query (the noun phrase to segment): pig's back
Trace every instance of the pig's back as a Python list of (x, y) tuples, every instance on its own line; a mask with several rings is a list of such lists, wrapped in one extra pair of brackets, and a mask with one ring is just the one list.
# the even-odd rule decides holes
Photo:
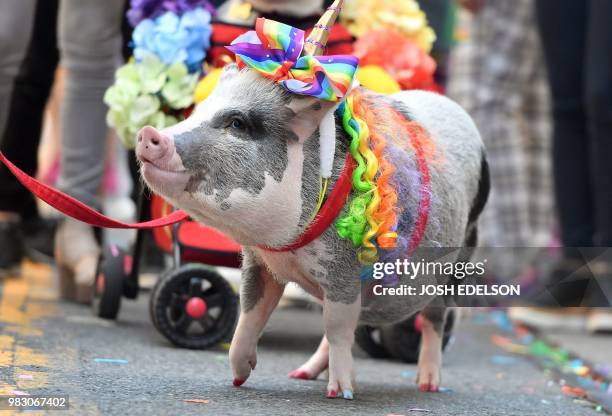
[(391, 96), (393, 100), (399, 102), (410, 118), (424, 127), (431, 136), (432, 140), (451, 158), (455, 158), (459, 162), (468, 162), (475, 161), (474, 170), (474, 176), (479, 173), (480, 154), (482, 154), (483, 144), (476, 126), (471, 118), (458, 104), (446, 97), (432, 92), (416, 90), (399, 92)]

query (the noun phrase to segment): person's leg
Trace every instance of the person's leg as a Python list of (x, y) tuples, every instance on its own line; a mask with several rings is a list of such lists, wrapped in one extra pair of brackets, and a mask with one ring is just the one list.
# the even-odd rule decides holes
[[(595, 223), (594, 237), (596, 246), (612, 247), (612, 45), (610, 41), (612, 37), (612, 4), (606, 1), (590, 0), (586, 74), (586, 104), (589, 123), (589, 136), (591, 148), (590, 159), (592, 176)], [(603, 297), (609, 299), (612, 292), (612, 257), (608, 254), (590, 263), (590, 268), (598, 281)], [(612, 332), (612, 312), (608, 309), (599, 308), (593, 310), (587, 323), (588, 329), (594, 332)], [(595, 302), (595, 294), (590, 301)]]
[[(46, 64), (46, 58), (54, 51), (55, 27), (52, 7), (57, 7), (57, 0), (48, 0), (36, 2), (35, 0), (17, 1), (0, 2), (0, 149), (10, 159), (29, 173), (33, 174), (36, 169), (36, 151), (40, 134), (40, 123), (48, 90), (45, 93), (43, 85), (51, 83), (55, 64)], [(48, 254), (50, 247), (41, 237), (48, 228), (41, 224), (36, 224), (34, 231), (30, 226), (34, 223), (37, 216), (36, 204), (33, 197), (17, 181), (4, 166), (0, 166), (0, 247), (4, 247), (0, 254), (0, 274), (18, 274), (24, 254)], [(48, 52), (46, 48), (38, 48), (43, 43), (47, 46), (45, 39), (51, 39), (53, 46)], [(46, 69), (50, 72), (51, 80), (47, 82)], [(26, 218), (28, 227), (18, 220)], [(34, 31), (29, 41), (33, 23)], [(34, 127), (38, 121), (38, 131)], [(16, 79), (15, 71), (19, 69)], [(27, 245), (23, 242), (27, 237)], [(27, 55), (23, 58), (27, 48)]]
[(587, 138), (587, 125), (584, 107), (584, 67), (587, 15), (587, 2), (580, 1), (536, 0), (537, 8), (538, 24), (541, 36), (551, 89), (553, 112), (553, 169), (556, 201), (559, 218), (562, 243), (567, 247), (592, 246), (594, 229), (593, 216), (592, 186), (590, 178), (589, 155), (591, 150)]
[[(57, 47), (56, 29), (58, 0), (45, 0), (37, 2), (32, 36), (27, 52), (15, 81), (9, 107), (9, 113), (0, 147), (3, 153), (14, 163), (31, 176), (37, 171), (37, 151), (40, 140), (45, 107), (53, 84), (55, 71), (59, 58)], [(37, 217), (36, 203), (33, 197), (4, 166), (0, 166), (0, 213), (4, 212), (17, 213), (23, 220)]]
[(107, 128), (105, 119), (107, 108), (103, 101), (105, 90), (112, 84), (115, 70), (121, 60), (121, 30), (122, 14), (125, 0), (62, 0), (60, 5), (59, 38), (62, 64), (66, 70), (66, 79), (64, 103), (62, 114), (62, 136), (61, 169), (58, 186), (69, 194), (87, 204), (99, 207), (97, 195), (104, 169), (104, 151), (106, 146)]
[[(586, 112), (584, 106), (585, 49), (587, 36), (588, 2), (568, 0), (536, 0), (538, 21), (551, 90), (553, 110), (553, 171), (562, 242), (565, 247), (565, 256), (553, 270), (546, 283), (546, 290), (540, 302), (548, 308), (511, 308), (510, 317), (531, 326), (545, 328), (583, 329), (587, 319), (588, 309), (580, 307), (554, 308), (559, 302), (569, 306), (583, 306), (586, 283), (591, 276), (589, 269), (573, 247), (592, 246), (594, 229), (592, 187), (589, 162), (590, 146), (588, 142)], [(571, 275), (572, 281), (565, 280)]]
[(14, 81), (26, 52), (32, 29), (36, 0), (3, 0), (0, 4), (0, 135), (4, 132), (6, 120), (8, 116), (9, 109), (8, 108)]
[(595, 0), (590, 0), (589, 21), (586, 71), (586, 104), (589, 127), (590, 160), (595, 220), (595, 245), (607, 247), (612, 247), (612, 41), (612, 2)]
[(530, 0), (520, 0), (511, 4), (501, 1), (487, 2), (481, 12), (475, 17), (471, 42), (473, 50), (472, 79), (473, 87), (470, 92), (473, 107), (470, 112), (479, 128), (488, 153), (492, 187), (488, 203), (481, 218), (480, 235), (482, 245), (512, 247), (529, 245), (530, 233), (528, 208), (526, 157), (524, 147), (524, 134), (519, 113), (532, 59), (527, 40), (529, 31), (526, 27), (530, 16)]
[(550, 213), (554, 211), (553, 196), (551, 154), (552, 147), (551, 138), (552, 129), (551, 120), (551, 113), (548, 82), (544, 65), (539, 37), (535, 28), (531, 37), (530, 48), (533, 52), (532, 73), (526, 86), (522, 104), (525, 135), (526, 142), (524, 148), (527, 159), (527, 169), (529, 204), (529, 222), (531, 231), (530, 245), (534, 247), (547, 247), (553, 240), (554, 217)]
[[(103, 101), (104, 92), (112, 84), (115, 70), (121, 60), (121, 26), (125, 0), (62, 0), (60, 4), (59, 37), (62, 64), (66, 70), (66, 77), (62, 123), (61, 162), (59, 187), (67, 193), (89, 205), (100, 208), (97, 194), (102, 180), (105, 163), (104, 158), (107, 134), (105, 119), (107, 109)], [(63, 295), (83, 303), (89, 303), (99, 250), (92, 228), (67, 218), (60, 226), (56, 234), (55, 258), (60, 272), (60, 285)]]

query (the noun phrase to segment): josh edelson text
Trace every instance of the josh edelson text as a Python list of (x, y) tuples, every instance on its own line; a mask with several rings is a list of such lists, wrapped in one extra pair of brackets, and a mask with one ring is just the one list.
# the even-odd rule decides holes
[[(521, 287), (517, 284), (492, 284), (467, 278), (485, 278), (487, 259), (477, 262), (451, 262), (427, 261), (423, 259), (416, 261), (405, 259), (398, 259), (394, 262), (378, 262), (373, 264), (372, 277), (379, 282), (373, 286), (373, 294), (377, 296), (430, 296), (434, 295), (441, 296), (521, 296)], [(430, 279), (432, 280), (415, 282), (415, 279)], [(440, 283), (441, 279), (445, 283)]]

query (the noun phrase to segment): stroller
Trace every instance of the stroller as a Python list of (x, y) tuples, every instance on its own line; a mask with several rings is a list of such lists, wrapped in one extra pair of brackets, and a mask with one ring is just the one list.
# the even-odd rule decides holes
[[(238, 298), (228, 281), (214, 268), (218, 266), (240, 268), (240, 246), (228, 237), (209, 227), (187, 220), (175, 225), (153, 229), (153, 235), (156, 245), (164, 252), (172, 256), (172, 268), (160, 275), (150, 295), (150, 316), (155, 328), (175, 346), (192, 349), (206, 349), (231, 339), (238, 315)], [(136, 299), (139, 293), (139, 267), (143, 250), (144, 230), (138, 230), (132, 254), (113, 245), (106, 246), (100, 258), (94, 286), (93, 309), (95, 316), (107, 319), (116, 319), (120, 308), (121, 298)], [(417, 362), (421, 337), (420, 316), (416, 315), (402, 322), (382, 327), (359, 326), (356, 331), (356, 343), (373, 358), (389, 358), (411, 363)], [(173, 207), (156, 194), (149, 198), (141, 194), (139, 204), (139, 221), (166, 216), (172, 211)], [(443, 349), (448, 345), (456, 318), (451, 310), (444, 332)]]
[[(229, 282), (218, 273), (214, 266), (221, 266), (238, 268), (240, 264), (240, 246), (229, 238), (210, 228), (201, 225), (190, 219), (174, 225), (153, 229), (153, 238), (157, 247), (172, 257), (172, 267), (160, 275), (150, 295), (150, 316), (154, 326), (160, 333), (176, 346), (192, 349), (206, 349), (231, 338), (238, 317), (238, 298)], [(112, 245), (105, 246), (99, 260), (93, 292), (92, 308), (95, 315), (107, 319), (116, 319), (121, 306), (121, 298), (136, 299), (140, 290), (139, 275), (145, 231), (138, 229), (132, 253)], [(157, 194), (150, 197), (141, 194), (139, 204), (139, 220), (162, 217), (171, 212), (173, 208)]]

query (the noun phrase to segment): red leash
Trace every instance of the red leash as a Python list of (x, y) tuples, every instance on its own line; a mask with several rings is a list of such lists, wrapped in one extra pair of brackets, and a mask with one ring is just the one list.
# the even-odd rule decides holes
[[(166, 216), (149, 221), (132, 224), (121, 222), (105, 216), (72, 197), (61, 192), (31, 177), (17, 167), (0, 152), (0, 160), (19, 181), (31, 192), (45, 202), (68, 216), (93, 226), (105, 228), (134, 229), (149, 229), (167, 226), (180, 222), (188, 218), (188, 214), (181, 210), (177, 210)], [(341, 174), (335, 186), (315, 219), (297, 239), (294, 243), (281, 248), (274, 248), (262, 246), (263, 249), (276, 252), (283, 252), (295, 250), (308, 244), (321, 235), (332, 223), (339, 214), (346, 202), (351, 190), (351, 177), (356, 163), (348, 154)]]
[(120, 222), (105, 216), (72, 197), (61, 192), (31, 177), (17, 167), (11, 162), (0, 151), (0, 160), (19, 181), (31, 192), (45, 202), (68, 216), (93, 226), (105, 228), (134, 229), (150, 229), (175, 224), (188, 218), (188, 214), (181, 210), (177, 210), (164, 217), (141, 223), (131, 224)]

